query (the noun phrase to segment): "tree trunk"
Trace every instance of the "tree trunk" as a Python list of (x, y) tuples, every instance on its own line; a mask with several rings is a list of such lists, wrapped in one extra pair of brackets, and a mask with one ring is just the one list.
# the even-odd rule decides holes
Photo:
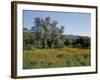
[(45, 41), (43, 37), (42, 42), (42, 48), (45, 48)]

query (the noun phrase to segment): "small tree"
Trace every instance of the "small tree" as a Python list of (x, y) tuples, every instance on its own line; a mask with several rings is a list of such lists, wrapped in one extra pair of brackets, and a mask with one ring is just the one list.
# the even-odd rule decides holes
[(86, 48), (90, 48), (90, 38), (88, 37), (80, 37), (73, 42), (74, 47)]
[(72, 43), (69, 39), (66, 39), (64, 43), (64, 45), (68, 46), (73, 44)]

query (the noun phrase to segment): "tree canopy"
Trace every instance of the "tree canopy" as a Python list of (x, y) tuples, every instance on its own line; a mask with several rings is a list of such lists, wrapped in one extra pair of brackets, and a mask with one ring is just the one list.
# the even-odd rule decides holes
[(34, 25), (29, 31), (27, 28), (23, 28), (23, 32), (24, 40), (23, 38), (24, 42), (24, 49), (40, 48), (62, 48), (67, 46), (67, 47), (71, 46), (72, 47), (78, 47), (82, 48), (80, 47), (86, 48), (90, 48), (90, 38), (88, 37), (84, 37), (80, 36), (80, 37), (74, 40), (73, 39), (71, 40), (67, 38), (66, 39), (63, 33), (64, 33), (64, 27), (63, 25), (59, 25), (59, 22), (56, 21), (51, 19), (51, 17), (47, 17), (43, 18), (39, 17), (36, 17), (34, 20), (33, 25)]

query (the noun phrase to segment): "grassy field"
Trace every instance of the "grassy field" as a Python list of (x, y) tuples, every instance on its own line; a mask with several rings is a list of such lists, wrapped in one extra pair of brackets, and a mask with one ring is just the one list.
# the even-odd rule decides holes
[(23, 60), (23, 69), (27, 69), (40, 68), (47, 68), (62, 67), (71, 67), (75, 66), (73, 67), (78, 66), (89, 66), (91, 65), (90, 62), (91, 64), (90, 60), (91, 62), (90, 55), (90, 49), (86, 49), (72, 48), (64, 48), (60, 49), (38, 49), (25, 51), (24, 49), (23, 57), (24, 55)]

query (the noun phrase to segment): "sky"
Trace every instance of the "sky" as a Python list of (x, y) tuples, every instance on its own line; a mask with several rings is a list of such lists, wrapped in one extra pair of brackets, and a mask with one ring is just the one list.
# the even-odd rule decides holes
[(30, 29), (33, 25), (34, 27), (34, 18), (39, 17), (40, 17), (44, 18), (49, 16), (49, 18), (50, 16), (52, 20), (57, 21), (60, 26), (64, 26), (64, 34), (71, 35), (75, 35), (86, 36), (90, 36), (91, 28), (91, 17), (90, 13), (83, 13), (69, 12), (61, 12), (47, 11), (37, 11), (27, 10), (23, 10), (23, 27)]

